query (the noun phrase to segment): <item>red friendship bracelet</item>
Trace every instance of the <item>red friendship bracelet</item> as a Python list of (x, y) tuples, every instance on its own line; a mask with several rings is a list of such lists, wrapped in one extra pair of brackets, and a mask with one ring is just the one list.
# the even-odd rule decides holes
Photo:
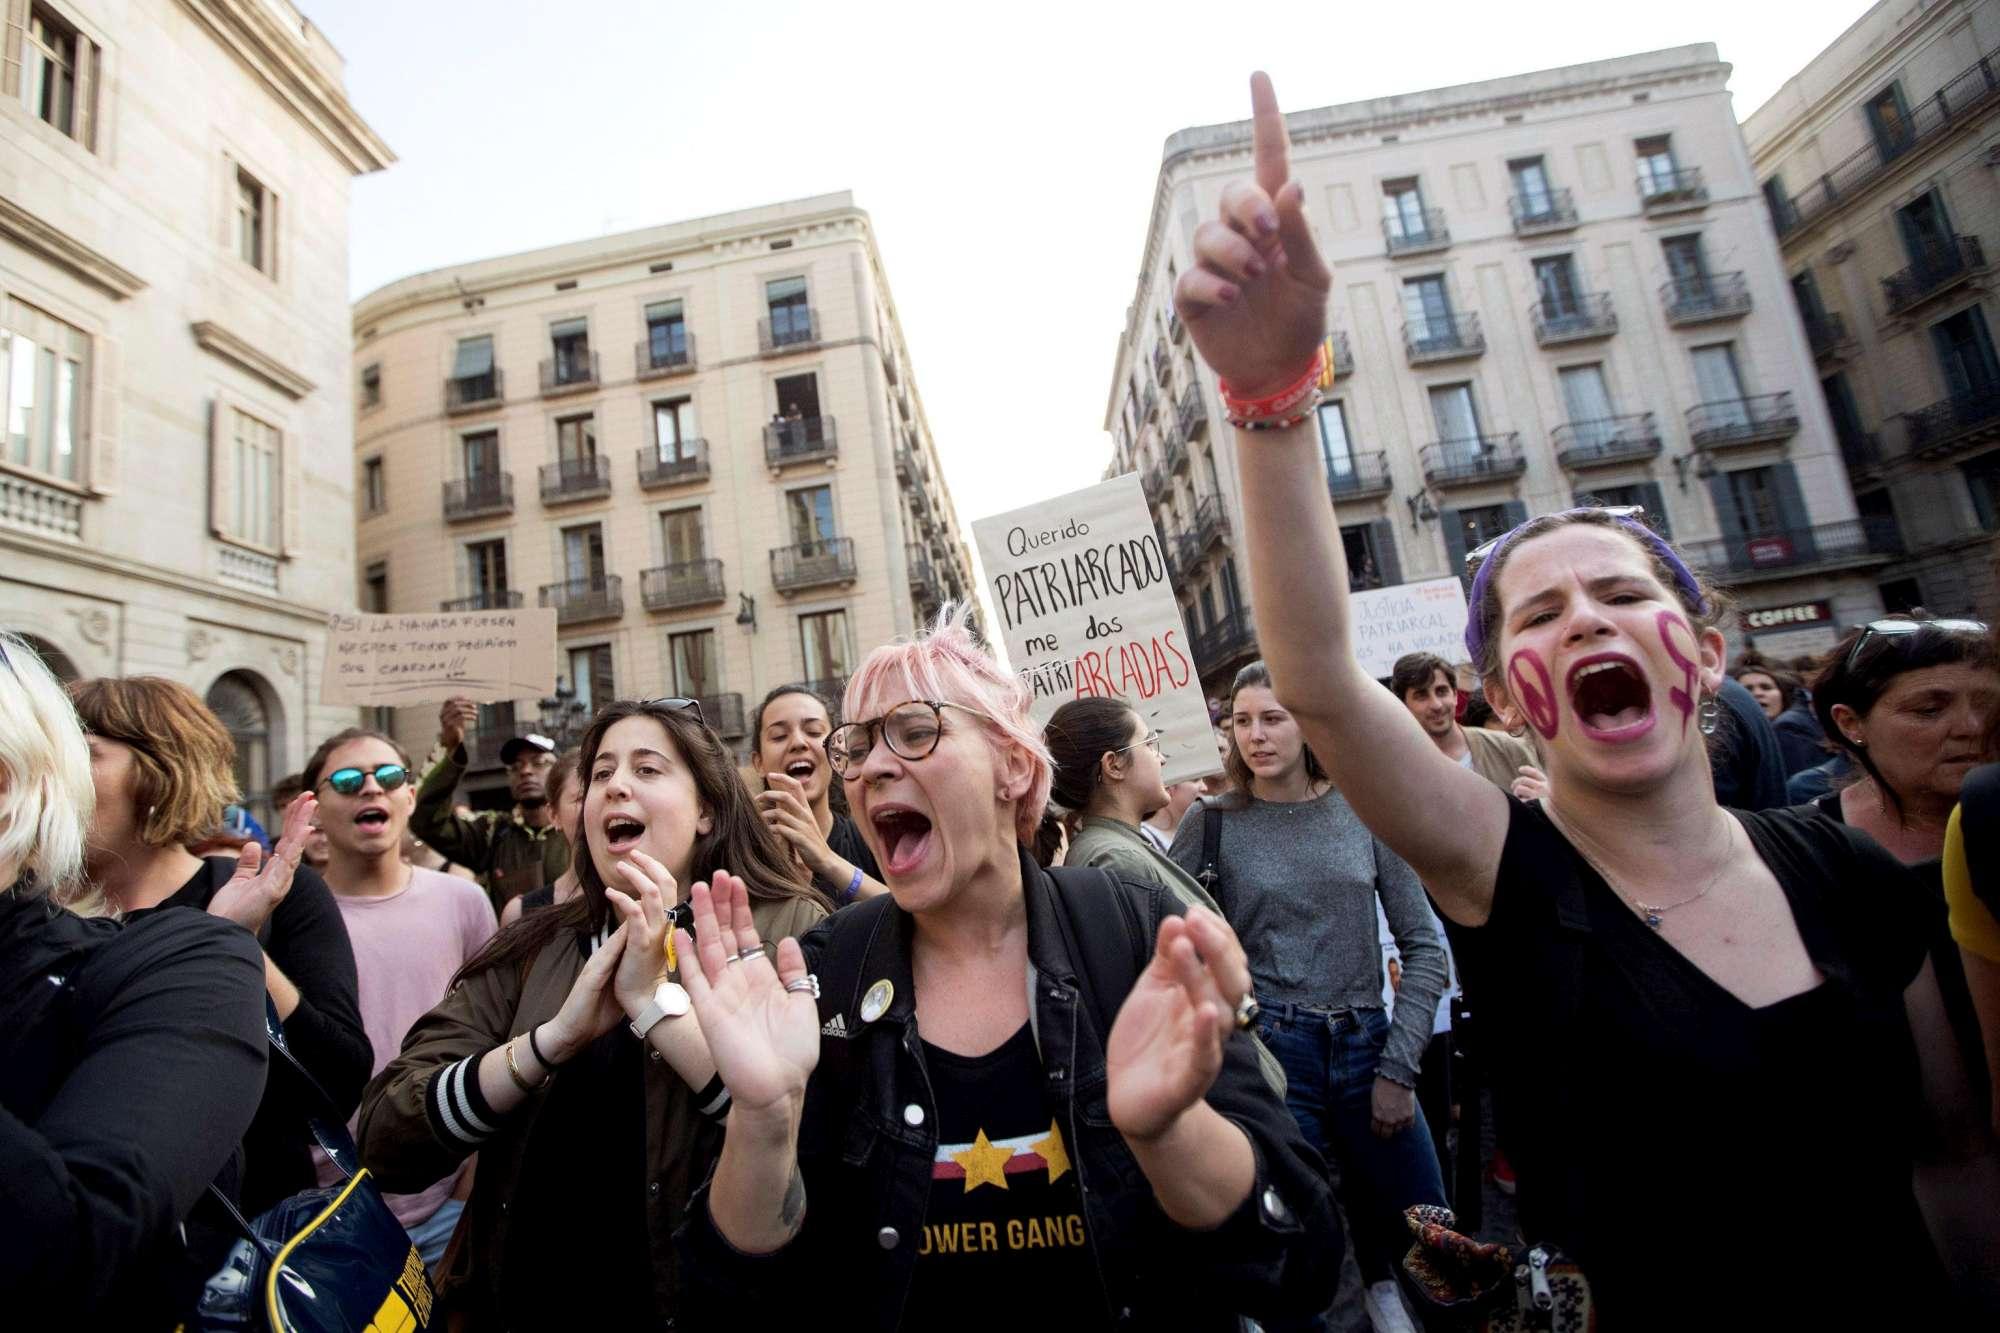
[(1315, 349), (1312, 359), (1297, 378), (1276, 392), (1260, 398), (1248, 399), (1241, 396), (1224, 380), (1217, 381), (1226, 414), (1233, 423), (1284, 417), (1292, 413), (1320, 391), (1326, 355), (1323, 343)]

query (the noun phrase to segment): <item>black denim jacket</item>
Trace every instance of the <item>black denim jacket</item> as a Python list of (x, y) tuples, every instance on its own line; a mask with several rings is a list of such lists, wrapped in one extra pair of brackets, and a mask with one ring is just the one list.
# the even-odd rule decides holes
[[(1071, 1298), (1102, 1308), (1105, 1329), (1234, 1329), (1239, 1313), (1262, 1319), (1324, 1310), (1334, 1294), (1343, 1242), (1321, 1158), (1304, 1142), (1281, 1096), (1262, 1071), (1249, 1035), (1232, 1037), (1207, 1103), (1246, 1132), (1256, 1160), (1255, 1182), (1242, 1207), (1213, 1231), (1193, 1232), (1171, 1223), (1107, 1111), (1104, 1046), (1110, 1022), (1176, 900), (1158, 887), (1090, 871), (1044, 872), (1023, 854), (1032, 1021), (1050, 1093), (1071, 1146), (1098, 1283)], [(937, 1119), (914, 1016), (910, 918), (885, 894), (838, 912), (801, 940), (808, 966), (821, 979), (819, 1063), (808, 1085), (798, 1147), (808, 1212), (799, 1236), (775, 1254), (751, 1257), (733, 1249), (712, 1225), (705, 1186), (693, 1196), (681, 1234), (688, 1325), (780, 1328), (785, 1320), (821, 1322), (837, 1306), (851, 1327), (900, 1328), (930, 1195)], [(893, 985), (893, 1001), (871, 1022), (861, 1020), (863, 996), (882, 979)]]

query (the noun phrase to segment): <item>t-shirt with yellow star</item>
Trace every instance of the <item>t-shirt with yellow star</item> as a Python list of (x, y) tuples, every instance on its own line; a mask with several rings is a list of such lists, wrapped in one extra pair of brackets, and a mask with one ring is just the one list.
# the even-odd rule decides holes
[(932, 1170), (931, 1192), (903, 1328), (964, 1330), (1033, 1328), (1039, 1333), (1104, 1327), (1105, 1318), (1066, 1138), (1058, 1123), (1030, 1028), (1026, 1023), (1001, 1047), (982, 1057), (966, 1058), (925, 1043), (923, 1053), (935, 1099), (939, 1139)]

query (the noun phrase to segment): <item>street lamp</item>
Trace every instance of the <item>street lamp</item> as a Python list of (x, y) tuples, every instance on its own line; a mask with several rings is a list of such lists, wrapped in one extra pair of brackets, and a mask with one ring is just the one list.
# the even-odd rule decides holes
[(1440, 516), (1426, 490), (1421, 490), (1415, 495), (1406, 497), (1406, 504), (1410, 511), (1413, 529), (1419, 529), (1422, 523), (1434, 521)]
[(575, 742), (584, 725), (587, 707), (577, 696), (567, 680), (558, 679), (554, 696), (543, 698), (539, 703), (541, 730), (557, 743), (559, 749), (567, 748)]
[(1716, 469), (1712, 456), (1703, 450), (1673, 457), (1671, 461), (1674, 468), (1679, 489), (1685, 493), (1688, 488), (1688, 479), (1691, 463), (1693, 477), (1704, 481), (1716, 476)]

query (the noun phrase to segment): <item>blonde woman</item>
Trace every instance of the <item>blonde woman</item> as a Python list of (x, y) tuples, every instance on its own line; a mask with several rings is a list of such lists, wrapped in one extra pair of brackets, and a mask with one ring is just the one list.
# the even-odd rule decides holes
[(84, 848), (94, 800), (88, 752), (74, 710), (53, 677), (21, 639), (0, 633), (0, 1155), (8, 1182), (0, 1195), (0, 1283), (11, 1326), (167, 1329), (190, 1312), (201, 1282), (221, 1256), (184, 1245), (179, 1225), (229, 1162), (257, 1106), (265, 1075), (262, 960), (252, 937), (219, 918), (199, 913), (162, 913), (124, 928), (100, 915), (103, 900), (82, 887)]

